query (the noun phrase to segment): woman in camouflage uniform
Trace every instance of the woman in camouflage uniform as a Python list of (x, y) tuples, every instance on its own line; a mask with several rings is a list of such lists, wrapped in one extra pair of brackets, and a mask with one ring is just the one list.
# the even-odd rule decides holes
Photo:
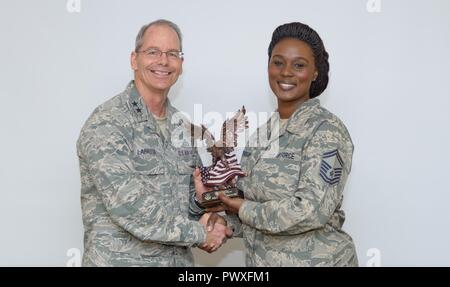
[(255, 147), (247, 147), (243, 154), (241, 165), (247, 176), (238, 180), (238, 186), (243, 192), (246, 199), (220, 197), (228, 213), (237, 213), (241, 223), (241, 229), (247, 249), (246, 266), (358, 266), (354, 244), (351, 237), (341, 229), (345, 218), (341, 209), (344, 186), (351, 169), (353, 146), (349, 133), (339, 118), (322, 107), (317, 97), (327, 88), (329, 67), (328, 54), (319, 35), (310, 27), (301, 23), (289, 23), (280, 26), (274, 31), (268, 52), (269, 59), (268, 68), (270, 86), (277, 98), (278, 106), (277, 113), (264, 125), (259, 128), (260, 133), (268, 131), (269, 143)]

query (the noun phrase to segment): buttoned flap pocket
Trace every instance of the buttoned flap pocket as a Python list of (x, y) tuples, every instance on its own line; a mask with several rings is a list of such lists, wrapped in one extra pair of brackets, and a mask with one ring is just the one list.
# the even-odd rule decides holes
[(194, 171), (195, 167), (193, 164), (193, 162), (178, 162), (177, 167), (179, 175), (180, 174), (188, 175), (192, 175)]
[(155, 154), (155, 155), (143, 157), (142, 155), (136, 155), (134, 158), (133, 163), (133, 167), (135, 171), (141, 174), (148, 175), (153, 175), (164, 174), (165, 172), (163, 164), (161, 158)]
[(133, 162), (134, 170), (141, 174), (148, 175), (155, 175), (162, 174), (166, 173), (162, 159), (162, 153), (159, 136), (155, 133), (145, 133), (140, 130), (136, 132), (132, 142), (133, 154)]
[(165, 172), (164, 167), (159, 164), (149, 164), (151, 163), (144, 165), (135, 165), (134, 167), (137, 172), (144, 175), (157, 175), (164, 174)]
[(186, 161), (180, 160), (177, 164), (177, 169), (178, 173), (177, 178), (177, 188), (181, 191), (177, 195), (179, 202), (180, 206), (186, 208), (186, 213), (188, 213), (188, 209), (189, 204), (188, 202), (190, 191), (192, 175), (194, 171), (193, 161)]
[(296, 191), (299, 180), (300, 166), (300, 161), (286, 158), (262, 158), (255, 167), (253, 175), (257, 177), (255, 182), (256, 184), (262, 192), (261, 200), (281, 199), (291, 195)]
[(246, 148), (243, 152), (240, 161), (241, 169), (248, 174), (250, 170), (249, 171), (251, 163), (252, 155), (255, 151), (255, 149), (253, 148)]
[(196, 165), (196, 162), (198, 159), (194, 149), (191, 147), (181, 147), (176, 149), (176, 155), (178, 156), (177, 161), (177, 170), (179, 174), (187, 174), (192, 175)]

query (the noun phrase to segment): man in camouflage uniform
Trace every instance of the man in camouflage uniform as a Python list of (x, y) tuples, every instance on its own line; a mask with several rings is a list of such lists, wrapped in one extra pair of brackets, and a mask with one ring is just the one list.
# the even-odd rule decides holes
[(83, 266), (192, 266), (194, 261), (189, 246), (200, 246), (209, 251), (223, 243), (231, 231), (222, 225), (216, 225), (213, 231), (207, 232), (197, 218), (188, 218), (190, 206), (194, 206), (192, 173), (199, 160), (197, 152), (191, 145), (190, 140), (180, 140), (169, 132), (185, 126), (176, 109), (172, 107), (167, 97), (170, 88), (176, 81), (182, 70), (181, 35), (177, 26), (171, 22), (164, 20), (159, 20), (142, 27), (136, 40), (136, 49), (131, 55), (131, 64), (134, 71), (135, 80), (128, 85), (125, 91), (99, 106), (91, 115), (82, 129), (77, 144), (81, 177), (81, 200), (85, 232)]

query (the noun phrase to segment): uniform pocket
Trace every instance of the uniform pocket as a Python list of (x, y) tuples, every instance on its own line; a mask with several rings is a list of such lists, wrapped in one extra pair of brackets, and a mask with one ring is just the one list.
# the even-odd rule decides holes
[(181, 161), (183, 162), (178, 162), (177, 167), (178, 174), (179, 180), (180, 185), (187, 186), (191, 185), (190, 184), (191, 177), (194, 171), (194, 166), (190, 164), (193, 163), (189, 161), (187, 162)]
[(133, 140), (133, 167), (135, 171), (141, 174), (146, 175), (153, 175), (164, 174), (165, 172), (162, 159), (162, 153), (159, 142), (160, 141), (159, 137), (155, 134), (151, 134), (147, 136), (141, 134)]
[(252, 176), (257, 177), (255, 182), (261, 192), (261, 200), (279, 199), (291, 196), (296, 191), (299, 180), (300, 170), (300, 162), (294, 160), (279, 158), (266, 158), (261, 160), (255, 167)]
[(192, 175), (193, 171), (194, 173), (195, 166), (194, 166), (192, 161), (187, 161), (189, 162), (178, 162), (177, 167), (179, 175), (180, 174), (181, 174), (188, 175), (186, 174)]
[(135, 171), (141, 174), (146, 175), (157, 175), (164, 174), (165, 170), (163, 165), (162, 160), (157, 154), (151, 154), (153, 155), (148, 155), (144, 157), (141, 155), (136, 155), (133, 160), (133, 166)]

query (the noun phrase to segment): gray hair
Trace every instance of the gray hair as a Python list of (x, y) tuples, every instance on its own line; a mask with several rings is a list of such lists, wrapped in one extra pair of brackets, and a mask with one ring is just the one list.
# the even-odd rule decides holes
[(136, 38), (135, 45), (135, 52), (138, 52), (141, 48), (143, 44), (143, 38), (146, 31), (146, 30), (152, 26), (159, 25), (164, 25), (168, 26), (173, 29), (176, 33), (178, 37), (180, 44), (180, 49), (182, 52), (182, 35), (179, 27), (174, 23), (168, 20), (163, 19), (159, 19), (143, 26), (142, 27), (139, 32)]

